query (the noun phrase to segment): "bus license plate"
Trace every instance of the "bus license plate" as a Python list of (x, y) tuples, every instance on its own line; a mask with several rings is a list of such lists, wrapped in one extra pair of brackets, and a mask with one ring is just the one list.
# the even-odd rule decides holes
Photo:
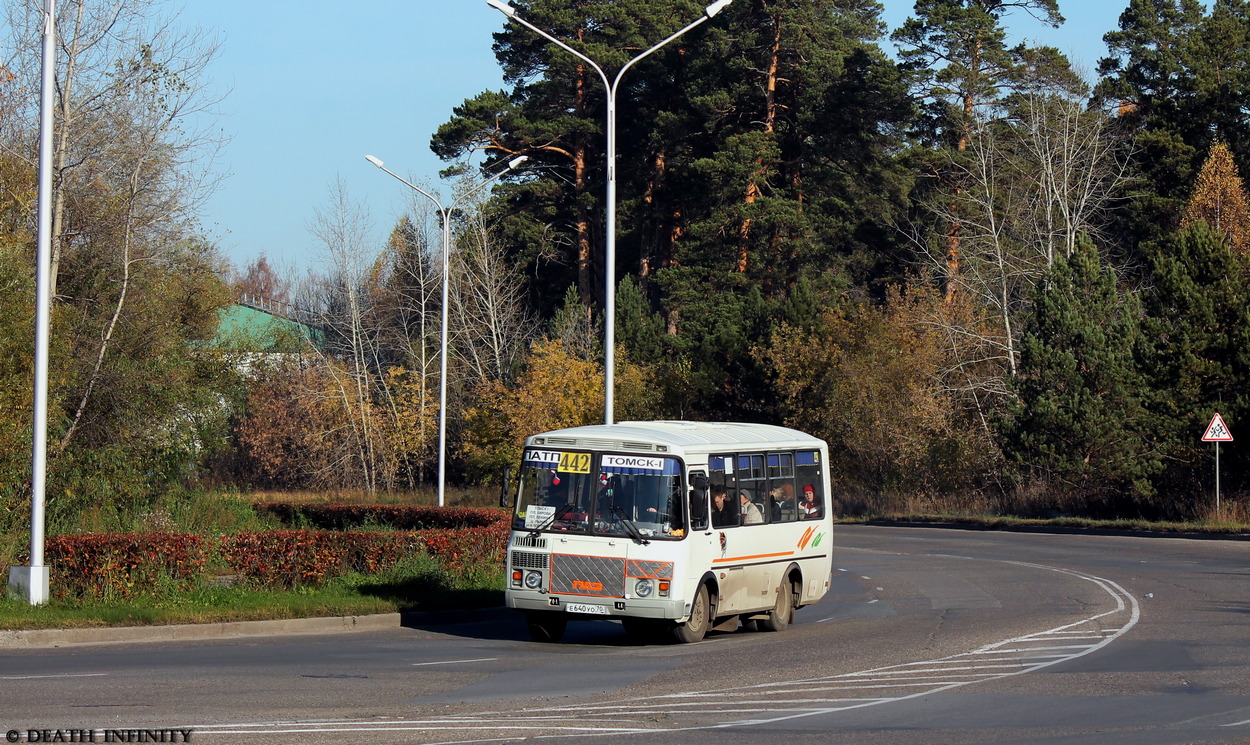
[(566, 612), (603, 615), (609, 614), (606, 606), (590, 604), (570, 603), (565, 605)]

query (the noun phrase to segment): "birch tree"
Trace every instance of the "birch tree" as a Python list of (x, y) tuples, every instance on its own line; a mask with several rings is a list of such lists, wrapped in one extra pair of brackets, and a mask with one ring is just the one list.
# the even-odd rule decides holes
[(309, 230), (319, 244), (326, 273), (310, 290), (319, 296), (305, 302), (317, 310), (316, 325), (327, 332), (327, 350), (338, 359), (326, 361), (325, 369), (331, 382), (330, 389), (321, 393), (336, 402), (344, 415), (343, 431), (323, 433), (343, 443), (343, 463), (324, 463), (323, 468), (336, 469), (347, 467), (359, 475), (366, 490), (372, 494), (378, 489), (380, 463), (372, 403), (379, 348), (376, 330), (367, 327), (367, 288), (374, 255), (368, 248), (370, 221), (362, 206), (350, 197), (340, 178), (331, 185), (328, 206), (317, 211)]
[[(978, 124), (1000, 118), (1004, 102), (1022, 83), (1039, 75), (1058, 78), (1067, 62), (1055, 50), (1031, 49), (1025, 44), (1007, 47), (1004, 17), (1013, 10), (1020, 10), (1055, 28), (1064, 22), (1056, 0), (922, 0), (915, 5), (915, 13), (891, 36), (899, 45), (904, 65), (912, 72), (913, 90), (926, 109), (921, 131), (929, 146), (949, 152), (930, 163), (927, 176), (940, 191), (953, 197), (945, 207), (946, 219), (942, 227), (943, 278), (946, 298), (951, 301), (960, 284), (957, 278), (963, 269), (964, 225), (959, 211), (964, 185), (960, 160), (972, 145)], [(957, 163), (955, 168), (948, 167), (949, 160)], [(1044, 60), (1043, 69), (1034, 69)]]
[(460, 214), (461, 231), (456, 250), (451, 256), (452, 284), (450, 315), (454, 341), (452, 345), (463, 383), (471, 387), (489, 380), (509, 381), (536, 331), (537, 323), (525, 304), (525, 287), (522, 279), (507, 261), (502, 247), (491, 231), (488, 217), (479, 207)]
[[(187, 338), (210, 335), (217, 306), (225, 301), (214, 248), (197, 237), (190, 219), (213, 183), (212, 156), (220, 140), (209, 131), (217, 98), (206, 83), (207, 70), (217, 52), (216, 42), (200, 31), (181, 29), (157, 4), (140, 0), (91, 1), (67, 0), (57, 14), (58, 65), (55, 74), (51, 282), (57, 309), (53, 339), (69, 348), (57, 357), (52, 399), (65, 410), (51, 455), (64, 455), (75, 441), (88, 446), (117, 445), (133, 449), (160, 442), (192, 418), (184, 409), (193, 396), (178, 383), (197, 363), (176, 348)], [(9, 3), (0, 45), (13, 52), (0, 73), (5, 95), (0, 110), (0, 156), (6, 165), (5, 188), (25, 224), (9, 219), (8, 226), (33, 236), (41, 27), (44, 19), (38, 3)], [(164, 389), (153, 395), (154, 380), (162, 380)], [(181, 284), (186, 296), (167, 295)]]
[[(168, 198), (160, 222), (172, 227), (191, 215), (217, 182), (211, 162), (221, 142), (209, 116), (222, 98), (206, 82), (205, 73), (218, 52), (217, 42), (201, 29), (184, 29), (153, 0), (67, 0), (59, 4), (57, 16), (57, 69), (55, 74), (51, 285), (56, 297), (67, 255), (89, 242), (108, 203), (96, 198), (102, 182), (125, 191), (134, 172), (119, 164), (119, 143), (148, 127), (142, 135), (150, 157), (158, 146), (161, 156), (139, 172), (145, 196), (161, 192)], [(37, 46), (44, 17), (39, 2), (9, 3), (5, 35), (0, 42), (16, 52), (7, 68), (17, 86), (30, 93), (17, 99), (23, 103), (1, 113), (18, 118), (24, 137), (0, 143), (5, 153), (35, 162), (40, 54)], [(121, 121), (140, 128), (127, 134), (116, 130)], [(136, 117), (136, 106), (157, 109)]]

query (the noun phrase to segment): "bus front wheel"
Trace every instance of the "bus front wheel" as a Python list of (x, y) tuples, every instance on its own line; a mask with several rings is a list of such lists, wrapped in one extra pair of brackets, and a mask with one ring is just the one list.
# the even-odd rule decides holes
[(560, 641), (565, 631), (568, 617), (561, 613), (553, 612), (532, 611), (526, 614), (527, 627), (533, 641), (543, 643), (555, 643)]
[(678, 624), (673, 628), (673, 636), (679, 643), (694, 643), (703, 639), (710, 625), (710, 604), (708, 588), (705, 584), (700, 586), (693, 602), (689, 618), (686, 622)]

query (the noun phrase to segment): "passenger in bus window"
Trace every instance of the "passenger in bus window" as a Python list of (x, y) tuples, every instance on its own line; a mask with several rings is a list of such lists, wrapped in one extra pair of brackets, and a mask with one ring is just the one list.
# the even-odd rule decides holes
[(769, 494), (769, 500), (771, 511), (771, 518), (774, 523), (789, 519), (793, 520), (794, 509), (793, 494), (793, 484), (787, 483), (771, 490)]
[(821, 517), (821, 509), (815, 498), (815, 490), (812, 484), (808, 484), (803, 486), (802, 500), (800, 504), (801, 513), (804, 518), (817, 518)]
[(740, 509), (742, 517), (742, 524), (758, 524), (763, 523), (763, 516), (759, 506), (752, 502), (747, 492), (743, 491), (739, 493), (740, 501)]
[(713, 528), (726, 527), (736, 524), (736, 517), (729, 502), (726, 488), (722, 485), (713, 485), (711, 491), (711, 522)]

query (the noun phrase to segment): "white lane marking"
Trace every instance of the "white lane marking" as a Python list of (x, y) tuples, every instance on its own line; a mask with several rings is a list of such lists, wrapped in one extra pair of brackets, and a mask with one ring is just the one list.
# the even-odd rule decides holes
[[(195, 729), (196, 735), (220, 734), (294, 734), (348, 732), (455, 730), (459, 731), (479, 729), (527, 731), (534, 730), (549, 732), (554, 730), (580, 734), (593, 732), (601, 735), (648, 733), (656, 730), (634, 727), (555, 727), (548, 725), (537, 726), (528, 724), (517, 724), (504, 721), (493, 721), (473, 720), (449, 728), (444, 721), (426, 723), (404, 721), (405, 726), (371, 726), (371, 722), (357, 722), (358, 726), (330, 727), (293, 723), (285, 729)], [(513, 739), (505, 737), (466, 740), (462, 742), (481, 742)], [(480, 726), (466, 726), (474, 724)]]
[[(909, 700), (988, 681), (1030, 673), (1091, 654), (1123, 636), (1140, 621), (1140, 605), (1135, 597), (1114, 581), (1069, 570), (1030, 563), (1008, 561), (1004, 563), (1057, 572), (1094, 584), (1115, 599), (1115, 609), (1051, 629), (1004, 640), (948, 657), (801, 680), (759, 684), (743, 688), (667, 694), (596, 704), (596, 719), (588, 721), (586, 705), (567, 705), (513, 711), (484, 712), (471, 718), (455, 717), (384, 722), (363, 720), (345, 721), (336, 724), (291, 722), (272, 725), (247, 725), (247, 729), (233, 729), (239, 725), (214, 725), (222, 730), (202, 730), (203, 734), (287, 734), (320, 732), (418, 731), (456, 733), (461, 739), (439, 741), (430, 745), (495, 742), (524, 737), (538, 739), (635, 734), (664, 733), (757, 725), (824, 715)], [(709, 713), (701, 706), (710, 698), (753, 694), (803, 696), (802, 703), (812, 703), (811, 707), (794, 707), (791, 700), (756, 717), (721, 723), (659, 726), (636, 719), (656, 712), (700, 716)], [(907, 688), (887, 697), (824, 697), (819, 694)], [(1010, 658), (985, 658), (985, 654), (1008, 655), (1030, 651), (1048, 651), (1069, 650), (1063, 653), (1022, 655), (1016, 664), (982, 664), (1011, 662)], [(1127, 612), (1128, 620), (1107, 628), (1099, 628), (1110, 616)], [(1050, 645), (1050, 641), (1070, 642), (1088, 638), (1089, 644)], [(584, 726), (568, 726), (570, 711)], [(500, 731), (516, 733), (514, 737), (496, 737)], [(1019, 646), (1026, 644), (1047, 644), (1037, 649)], [(739, 714), (741, 709), (727, 709), (720, 713)], [(914, 669), (919, 665), (941, 666), (922, 670)]]
[[(1024, 663), (1019, 663), (995, 665), (978, 665), (954, 667), (911, 668), (910, 665), (925, 664), (956, 664), (958, 660), (939, 660), (928, 663), (907, 663), (908, 667), (901, 669), (885, 671), (871, 671), (849, 674), (849, 678), (887, 676), (903, 676), (919, 678), (924, 677), (950, 677), (950, 673), (962, 671), (973, 671), (1006, 668), (1016, 668), (1028, 666)], [(936, 675), (922, 675), (925, 673), (933, 673)]]
[(438, 665), (481, 662), (497, 660), (499, 658), (477, 658), (475, 659), (468, 659), (430, 662), (416, 663), (412, 663), (412, 666), (421, 666)]
[(1233, 727), (1245, 725), (1250, 724), (1250, 719), (1238, 722), (1221, 725), (1219, 726), (1226, 727)]
[(41, 679), (67, 678), (96, 677), (106, 676), (107, 673), (86, 673), (82, 674), (54, 674), (36, 675), (14, 676), (0, 676), (0, 680), (18, 680)]
[(970, 653), (971, 654), (998, 654), (1022, 652), (1047, 651), (1066, 649), (1083, 649), (1090, 645), (1049, 645), (1041, 647), (1029, 647), (1009, 649), (997, 648), (988, 649)]

